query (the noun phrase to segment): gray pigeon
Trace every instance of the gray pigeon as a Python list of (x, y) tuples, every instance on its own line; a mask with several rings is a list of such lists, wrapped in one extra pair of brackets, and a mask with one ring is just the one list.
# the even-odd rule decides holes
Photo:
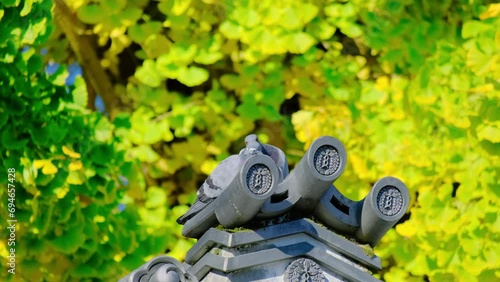
[(280, 181), (281, 181), (288, 176), (289, 172), (288, 164), (286, 156), (282, 150), (274, 146), (267, 144), (262, 144), (260, 143), (256, 134), (251, 134), (245, 137), (245, 143), (247, 144), (247, 148), (245, 148), (240, 151), (240, 155), (247, 152), (250, 143), (250, 148), (256, 148), (260, 152), (270, 157), (276, 164), (280, 173)]
[(201, 186), (197, 192), (197, 198), (194, 203), (186, 213), (177, 219), (177, 223), (184, 224), (190, 219), (197, 214), (217, 198), (221, 194), (223, 190), (227, 188), (231, 181), (236, 177), (239, 172), (239, 168), (243, 165), (245, 160), (251, 155), (262, 154), (262, 148), (258, 142), (246, 142), (246, 148), (242, 150), (239, 155), (234, 155), (230, 156), (221, 162), (208, 177)]

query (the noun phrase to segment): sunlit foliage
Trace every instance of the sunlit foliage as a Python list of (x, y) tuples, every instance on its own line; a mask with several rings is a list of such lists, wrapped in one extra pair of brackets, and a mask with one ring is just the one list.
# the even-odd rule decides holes
[[(116, 280), (152, 256), (166, 252), (181, 260), (193, 242), (182, 237), (175, 219), (185, 211), (200, 183), (219, 161), (241, 148), (244, 134), (258, 132), (262, 140), (284, 148), (293, 166), (314, 139), (324, 134), (339, 138), (347, 148), (348, 167), (336, 184), (343, 193), (355, 201), (363, 198), (377, 179), (389, 175), (401, 178), (412, 192), (409, 214), (383, 238), (375, 253), (383, 258), (384, 271), (379, 276), (386, 281), (492, 281), (500, 279), (500, 5), (487, 1), (412, 1), (382, 0), (365, 1), (223, 0), (114, 0), (88, 1), (2, 0), (0, 6), (0, 114), (2, 171), (15, 166), (20, 182), (17, 189), (18, 243), (19, 276), (28, 281)], [(84, 73), (68, 86), (66, 66), (78, 61)], [(45, 63), (62, 64), (54, 74), (45, 72)], [(0, 240), (0, 256), (7, 257), (5, 242)], [(95, 101), (104, 101), (103, 114), (96, 110)], [(0, 213), (6, 217), (3, 200)], [(10, 277), (2, 271), (0, 279)], [(48, 54), (39, 55), (44, 47)]]

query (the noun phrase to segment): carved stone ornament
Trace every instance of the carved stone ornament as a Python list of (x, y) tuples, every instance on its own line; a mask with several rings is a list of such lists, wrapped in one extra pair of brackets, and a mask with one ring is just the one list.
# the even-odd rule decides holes
[(400, 191), (396, 187), (392, 186), (384, 186), (380, 191), (377, 196), (377, 206), (381, 213), (385, 215), (392, 216), (398, 213), (403, 207), (403, 197)]
[(172, 257), (161, 256), (151, 260), (120, 280), (120, 282), (215, 282), (248, 281), (324, 282), (331, 281), (380, 282), (372, 273), (382, 269), (380, 258), (373, 254), (371, 247), (375, 246), (389, 229), (399, 221), (407, 210), (410, 202), (408, 189), (401, 180), (390, 176), (383, 177), (378, 180), (363, 200), (353, 201), (342, 195), (334, 184), (344, 171), (347, 164), (347, 153), (341, 141), (329, 136), (323, 136), (313, 141), (299, 162), (289, 171), (285, 153), (280, 149), (271, 145), (260, 143), (257, 135), (251, 134), (245, 138), (246, 147), (219, 163), (198, 190), (197, 198), (187, 212), (178, 219), (178, 223), (184, 225), (182, 232), (184, 236), (198, 239), (197, 243), (188, 251), (183, 264)]
[(247, 183), (248, 188), (249, 186), (249, 190), (255, 194), (263, 194), (267, 192), (271, 188), (272, 182), (272, 177), (271, 172), (268, 167), (261, 164), (256, 164), (251, 167), (248, 172), (246, 177)]
[(320, 266), (311, 259), (303, 258), (299, 258), (291, 263), (285, 270), (284, 279), (285, 282), (322, 282), (327, 281)]
[(340, 157), (338, 151), (332, 146), (326, 145), (322, 145), (316, 152), (314, 156), (314, 164), (317, 171), (323, 175), (331, 175), (335, 173), (338, 169), (340, 165)]

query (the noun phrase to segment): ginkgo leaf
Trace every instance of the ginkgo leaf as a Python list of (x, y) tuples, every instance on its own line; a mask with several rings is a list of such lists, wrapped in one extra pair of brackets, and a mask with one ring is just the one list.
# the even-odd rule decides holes
[(500, 128), (493, 125), (484, 125), (484, 124), (477, 127), (477, 133), (479, 141), (484, 139), (494, 143), (500, 143)]
[(178, 79), (179, 81), (187, 86), (191, 87), (199, 85), (208, 80), (209, 76), (209, 75), (208, 71), (202, 68), (196, 67), (193, 66), (186, 69), (183, 69), (179, 74)]
[(82, 168), (82, 162), (79, 160), (75, 161), (73, 161), (73, 162), (69, 164), (69, 170), (72, 171), (78, 170)]
[(143, 66), (139, 67), (136, 71), (134, 76), (141, 82), (145, 85), (152, 87), (156, 87), (160, 86), (161, 82), (161, 78), (157, 69), (156, 69), (154, 61), (150, 60), (146, 60), (143, 64)]
[(79, 158), (82, 156), (79, 153), (75, 152), (66, 146), (62, 146), (63, 153), (68, 156), (72, 158)]
[(50, 163), (50, 160), (35, 160), (33, 163), (34, 167), (37, 169), (39, 169), (46, 165), (48, 163)]
[(51, 175), (57, 173), (58, 169), (53, 163), (49, 161), (50, 162), (45, 163), (42, 169), (42, 173), (46, 175)]
[(85, 5), (79, 8), (77, 12), (77, 15), (80, 20), (85, 23), (91, 24), (95, 24), (100, 22), (101, 21), (107, 16), (103, 9), (98, 5), (91, 4), (89, 5)]
[(494, 17), (498, 17), (500, 14), (500, 3), (493, 3), (489, 5), (487, 11), (486, 11), (478, 17), (482, 20), (483, 20)]
[(289, 52), (297, 54), (301, 54), (304, 53), (315, 44), (315, 40), (313, 37), (306, 33), (302, 32), (287, 35), (283, 38), (284, 44), (289, 51)]

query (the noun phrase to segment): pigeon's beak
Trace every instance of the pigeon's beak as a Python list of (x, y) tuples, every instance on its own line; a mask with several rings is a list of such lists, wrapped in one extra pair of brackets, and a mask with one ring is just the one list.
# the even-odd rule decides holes
[(252, 155), (257, 153), (257, 150), (254, 148), (249, 148), (249, 153), (252, 154)]

